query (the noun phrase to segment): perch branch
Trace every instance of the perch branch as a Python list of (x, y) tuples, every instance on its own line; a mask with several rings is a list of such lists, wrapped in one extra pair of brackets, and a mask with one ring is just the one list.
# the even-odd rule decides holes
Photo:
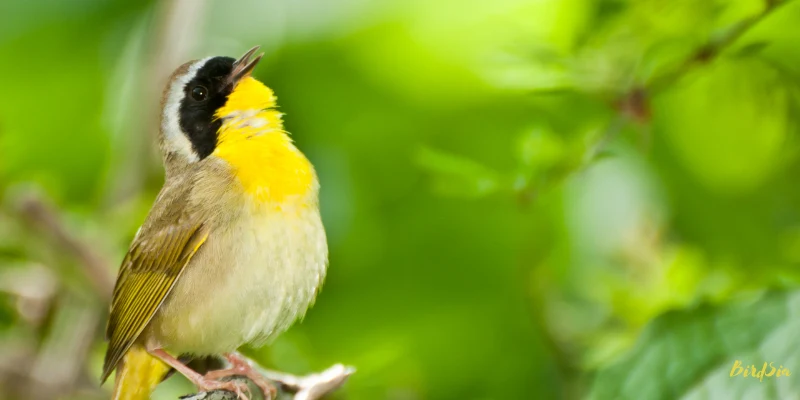
[[(204, 392), (180, 397), (180, 400), (237, 400), (239, 399), (236, 393), (229, 391), (219, 390), (208, 392)], [(230, 380), (243, 382), (247, 384), (249, 388), (249, 400), (265, 400), (265, 396), (254, 382), (248, 378), (241, 376), (237, 376)]]
[(294, 400), (315, 400), (335, 390), (344, 384), (350, 375), (355, 372), (355, 368), (337, 364), (321, 372), (300, 377), (275, 371), (263, 370), (261, 371), (264, 376), (273, 381), (280, 384), (282, 389), (295, 393)]

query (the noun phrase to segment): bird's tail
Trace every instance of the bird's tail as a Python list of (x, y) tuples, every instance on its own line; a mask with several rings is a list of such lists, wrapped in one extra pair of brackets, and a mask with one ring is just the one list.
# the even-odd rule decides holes
[(149, 354), (143, 347), (137, 346), (133, 346), (126, 354), (117, 369), (114, 390), (112, 400), (148, 400), (151, 393), (155, 388), (164, 378), (170, 370), (169, 366), (157, 358)]

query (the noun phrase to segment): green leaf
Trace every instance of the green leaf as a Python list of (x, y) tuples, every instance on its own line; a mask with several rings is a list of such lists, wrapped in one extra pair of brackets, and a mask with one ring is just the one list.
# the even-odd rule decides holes
[(746, 57), (755, 56), (761, 53), (765, 48), (769, 46), (769, 43), (764, 41), (759, 41), (750, 43), (735, 51), (734, 56), (739, 57)]
[(564, 144), (559, 137), (544, 129), (538, 128), (530, 131), (520, 137), (518, 145), (518, 155), (520, 163), (525, 167), (537, 169), (548, 168), (562, 161), (566, 149)]
[(500, 174), (472, 160), (459, 156), (428, 148), (421, 148), (416, 155), (416, 164), (432, 174), (434, 190), (440, 194), (467, 197), (479, 197), (494, 193), (501, 187), (501, 182)]
[(654, 99), (654, 121), (657, 134), (667, 139), (682, 164), (702, 183), (720, 193), (735, 194), (753, 190), (768, 180), (780, 165), (788, 133), (791, 129), (789, 115), (790, 93), (779, 72), (762, 62), (752, 59), (740, 59), (738, 63), (720, 62), (700, 71), (676, 85)]
[[(800, 384), (793, 370), (800, 370), (800, 297), (800, 292), (770, 291), (755, 300), (737, 302), (721, 306), (703, 305), (691, 310), (671, 312), (656, 319), (648, 326), (633, 350), (616, 364), (597, 372), (591, 390), (590, 399), (667, 399), (744, 398), (781, 399), (800, 391)], [(737, 360), (744, 366), (755, 365), (759, 372), (767, 362), (766, 372), (770, 371), (769, 362), (777, 369), (782, 368), (792, 371), (791, 376), (757, 378), (743, 375), (730, 376)]]

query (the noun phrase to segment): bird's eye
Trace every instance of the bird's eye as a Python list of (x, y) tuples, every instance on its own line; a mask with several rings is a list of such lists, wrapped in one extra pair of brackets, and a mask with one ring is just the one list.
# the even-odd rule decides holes
[(203, 86), (196, 86), (192, 88), (191, 92), (191, 96), (193, 100), (197, 101), (201, 101), (205, 100), (208, 94), (208, 90)]

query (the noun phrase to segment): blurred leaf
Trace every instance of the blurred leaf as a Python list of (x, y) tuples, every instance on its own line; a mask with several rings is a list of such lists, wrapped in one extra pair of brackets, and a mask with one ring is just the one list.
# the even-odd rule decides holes
[(501, 189), (501, 179), (498, 173), (476, 162), (463, 157), (442, 152), (428, 148), (421, 148), (416, 155), (416, 162), (418, 166), (432, 173), (434, 187), (439, 193), (449, 195), (471, 197), (478, 197), (491, 194)]
[(497, 57), (496, 63), (486, 73), (487, 77), (495, 86), (507, 89), (531, 91), (541, 93), (574, 90), (578, 84), (574, 70), (574, 61), (569, 58), (558, 55), (545, 49), (535, 49), (527, 51), (527, 55), (507, 54)]
[(536, 128), (521, 136), (518, 145), (518, 156), (521, 164), (525, 167), (539, 169), (550, 167), (560, 162), (564, 156), (565, 146), (561, 139), (550, 132), (541, 128)]
[(781, 65), (785, 68), (800, 73), (800, 46), (796, 46), (800, 39), (800, 31), (797, 27), (800, 16), (800, 1), (782, 0), (782, 5), (771, 14), (769, 18), (764, 20), (755, 26), (739, 40), (744, 43), (757, 42), (765, 42), (770, 44), (760, 52), (759, 56)]
[(760, 54), (765, 48), (769, 46), (769, 43), (764, 41), (759, 41), (750, 43), (737, 50), (734, 54), (734, 56), (739, 57), (748, 57)]
[(654, 118), (657, 128), (668, 138), (683, 163), (701, 182), (719, 191), (736, 193), (753, 189), (769, 178), (777, 166), (789, 127), (789, 93), (782, 83), (778, 72), (761, 62), (751, 60), (736, 62), (719, 62), (693, 75), (680, 84), (655, 99)]
[(591, 161), (593, 162), (597, 162), (609, 159), (616, 157), (616, 155), (613, 151), (609, 150), (603, 150), (594, 155), (594, 156)]
[(783, 399), (799, 390), (798, 379), (785, 377), (764, 377), (763, 383), (754, 377), (729, 376), (736, 360), (747, 366), (756, 365), (760, 371), (764, 362), (773, 363), (776, 369), (781, 365), (790, 368), (800, 364), (800, 337), (796, 333), (800, 328), (800, 292), (771, 291), (765, 293), (756, 300), (743, 300), (717, 307), (703, 305), (691, 310), (667, 313), (653, 321), (641, 336), (636, 347), (615, 365), (597, 372), (592, 386), (590, 399), (654, 399), (750, 398)]

